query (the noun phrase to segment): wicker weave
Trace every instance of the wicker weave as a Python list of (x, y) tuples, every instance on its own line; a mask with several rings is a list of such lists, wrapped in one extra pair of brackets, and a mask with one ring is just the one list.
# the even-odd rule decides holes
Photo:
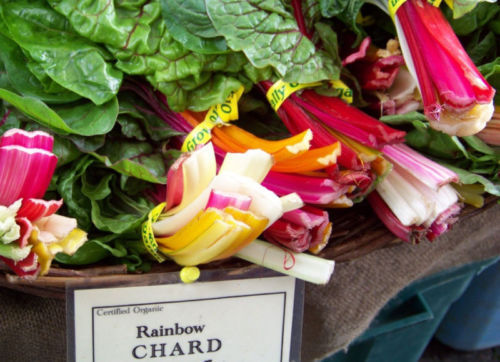
[[(339, 262), (344, 262), (357, 259), (378, 249), (400, 244), (402, 241), (391, 234), (377, 218), (366, 204), (362, 203), (350, 209), (340, 209), (332, 211), (332, 218), (334, 225), (334, 230), (330, 243), (321, 253), (321, 257)], [(39, 296), (61, 299), (65, 298), (65, 289), (68, 282), (81, 286), (105, 285), (112, 286), (123, 285), (129, 283), (140, 284), (142, 279), (146, 280), (142, 274), (127, 274), (125, 265), (116, 265), (112, 266), (98, 265), (77, 269), (62, 268), (54, 265), (47, 276), (39, 277), (35, 280), (25, 280), (7, 272), (7, 268), (3, 265), (4, 273), (0, 274), (0, 286)], [(226, 261), (213, 263), (202, 266), (202, 269), (246, 269), (251, 266), (247, 263), (233, 258)], [(462, 211), (459, 222), (463, 222), (470, 217), (481, 213), (498, 203), (498, 198), (491, 197), (486, 200), (484, 207), (479, 210), (468, 206)], [(155, 265), (149, 274), (156, 273), (160, 274), (180, 270), (180, 267), (170, 262)]]

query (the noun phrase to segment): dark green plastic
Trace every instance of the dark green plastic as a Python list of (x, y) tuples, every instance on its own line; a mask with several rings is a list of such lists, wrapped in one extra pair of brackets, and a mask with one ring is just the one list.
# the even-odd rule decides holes
[(367, 330), (349, 346), (347, 353), (341, 351), (323, 360), (323, 362), (359, 362), (363, 361), (376, 362), (405, 362), (418, 361), (451, 304), (462, 295), (474, 276), (484, 268), (494, 263), (497, 259), (491, 259), (485, 261), (469, 264), (442, 272), (417, 281), (404, 289), (384, 306)]

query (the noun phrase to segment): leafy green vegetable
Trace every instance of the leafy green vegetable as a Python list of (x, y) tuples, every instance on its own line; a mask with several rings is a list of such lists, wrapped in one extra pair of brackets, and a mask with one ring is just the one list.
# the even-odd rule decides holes
[(384, 116), (381, 120), (390, 124), (399, 126), (408, 130), (406, 138), (406, 143), (412, 147), (432, 157), (438, 162), (451, 169), (457, 173), (462, 184), (472, 184), (479, 183), (484, 185), (484, 190), (489, 193), (498, 196), (500, 191), (499, 179), (500, 167), (500, 154), (499, 150), (492, 148), (475, 136), (470, 136), (461, 138), (448, 135), (430, 128), (423, 115), (417, 112), (414, 112), (402, 115)]
[(410, 112), (403, 114), (390, 115), (384, 116), (380, 118), (381, 121), (390, 125), (396, 125), (394, 126), (402, 125), (410, 123), (410, 124), (414, 121), (420, 121), (424, 122), (428, 119), (422, 113), (414, 111), (415, 112)]
[(58, 158), (57, 167), (63, 166), (78, 159), (81, 155), (81, 153), (72, 141), (68, 139), (61, 137), (54, 137), (54, 145), (53, 150), (54, 154), (56, 154)]
[(315, 24), (315, 28), (322, 42), (323, 46), (325, 50), (329, 55), (332, 59), (333, 63), (338, 67), (341, 67), (342, 63), (342, 60), (339, 54), (339, 49), (338, 38), (337, 33), (333, 30), (331, 26), (325, 23), (319, 22)]
[(471, 59), (475, 64), (479, 64), (487, 57), (492, 55), (495, 56), (497, 52), (497, 44), (498, 40), (496, 35), (491, 31), (484, 35), (480, 34), (479, 32), (475, 34), (475, 37), (478, 37), (478, 41), (472, 42), (469, 45), (466, 50)]
[[(71, 102), (80, 98), (80, 96), (63, 88), (58, 92), (50, 92), (51, 89), (55, 88), (52, 84), (48, 85), (43, 83), (33, 74), (28, 66), (29, 60), (25, 55), (20, 47), (14, 42), (8, 38), (0, 34), (0, 59), (3, 63), (5, 67), (5, 74), (8, 80), (8, 84), (16, 91), (25, 96), (29, 96), (50, 103), (58, 103)], [(51, 79), (49, 83), (54, 83)]]
[(63, 253), (59, 253), (55, 256), (55, 260), (60, 263), (64, 264), (75, 265), (86, 265), (96, 263), (102, 260), (110, 255), (109, 251), (105, 248), (103, 248), (101, 240), (104, 239), (104, 242), (106, 242), (116, 238), (117, 236), (111, 234), (101, 238), (90, 239), (77, 250), (76, 253), (71, 256)]
[(459, 0), (461, 1), (454, 0), (453, 3), (453, 18), (457, 19), (461, 17), (466, 14), (470, 13), (474, 9), (481, 3), (485, 1), (489, 2), (493, 2), (496, 0)]
[(361, 9), (365, 2), (365, 0), (320, 0), (319, 2), (322, 15), (327, 18), (336, 17), (348, 26), (352, 30), (357, 34), (357, 42), (361, 41), (361, 38), (365, 36), (365, 32), (362, 29), (357, 22), (358, 15)]
[(483, 176), (465, 170), (449, 164), (443, 163), (443, 165), (456, 173), (459, 177), (461, 183), (468, 184), (474, 184), (478, 183), (484, 186), (484, 190), (489, 193), (493, 195), (500, 196), (500, 185), (495, 184)]
[(90, 180), (92, 177), (88, 174), (83, 174), (81, 178), (82, 187), (81, 188), (82, 194), (86, 196), (91, 202), (91, 216), (93, 224), (101, 231), (110, 232), (114, 234), (121, 234), (128, 233), (137, 234), (144, 217), (152, 209), (152, 204), (144, 198), (139, 197), (131, 198), (122, 192), (116, 183), (116, 175), (108, 173), (94, 184)]
[[(193, 87), (193, 82), (189, 79), (185, 81), (171, 82), (160, 82), (155, 84), (158, 88), (167, 98), (169, 106), (174, 110), (179, 110), (188, 108), (194, 111), (202, 111), (208, 109), (211, 105), (223, 103), (224, 101), (231, 92), (236, 91), (240, 88), (242, 84), (238, 79), (220, 74), (215, 74), (207, 78), (205, 82), (198, 86)], [(156, 83), (148, 77), (152, 84)]]
[(190, 0), (186, 1), (174, 0), (161, 0), (162, 14), (169, 31), (175, 39), (189, 49), (204, 54), (217, 54), (229, 51), (225, 40), (215, 29), (207, 13), (204, 1)]
[(72, 217), (76, 218), (80, 227), (85, 230), (89, 230), (91, 227), (91, 219), (89, 214), (90, 206), (91, 206), (90, 202), (81, 191), (80, 179), (90, 165), (94, 162), (89, 156), (79, 159), (78, 161), (58, 172), (59, 178), (58, 176), (57, 192), (63, 197), (68, 214)]
[[(68, 215), (77, 219), (79, 226), (88, 231), (91, 238), (74, 256), (58, 254), (56, 260), (62, 263), (78, 265), (94, 263), (107, 257), (112, 256), (120, 262), (124, 262), (132, 268), (141, 267), (144, 258), (139, 255), (140, 245), (140, 226), (153, 206), (145, 197), (138, 194), (130, 196), (121, 188), (127, 184), (121, 182), (117, 173), (109, 169), (103, 168), (98, 161), (88, 156), (84, 156), (72, 164), (62, 167), (57, 178), (57, 190), (64, 199)], [(136, 185), (140, 190), (148, 186), (143, 180), (141, 186)]]
[(74, 32), (66, 19), (55, 11), (43, 0), (30, 1), (26, 0), (3, 1), (0, 8), (3, 20), (12, 39), (28, 53), (30, 57), (42, 67), (46, 74), (63, 87), (91, 100), (98, 105), (106, 103), (116, 95), (121, 84), (122, 74), (109, 63), (110, 57), (106, 51), (94, 43)]
[[(267, 78), (262, 78), (260, 70), (255, 70), (242, 53), (229, 52), (225, 54), (202, 47), (202, 45), (215, 44), (225, 42), (223, 38), (199, 38), (198, 36), (212, 36), (208, 17), (202, 18), (199, 13), (204, 11), (203, 2), (189, 2), (166, 4), (167, 7), (182, 5), (173, 22), (169, 19), (170, 13), (163, 11), (167, 21), (162, 18), (160, 0), (126, 3), (118, 2), (98, 1), (90, 3), (73, 0), (52, 1), (50, 3), (56, 11), (65, 16), (77, 33), (97, 43), (104, 44), (106, 48), (116, 59), (115, 67), (128, 74), (145, 76), (157, 88), (167, 95), (171, 109), (179, 111), (188, 108), (199, 111), (208, 109), (211, 105), (222, 102), (228, 94), (246, 83), (248, 90), (250, 78), (254, 82), (271, 77), (268, 70), (266, 74)], [(193, 32), (191, 37), (184, 37), (182, 31)], [(184, 16), (185, 24), (178, 19), (177, 15)], [(192, 28), (190, 18), (199, 26)], [(201, 46), (193, 46), (193, 41), (199, 41)], [(183, 28), (183, 24), (190, 25), (189, 29)]]
[(497, 57), (494, 61), (480, 66), (478, 68), (488, 81), (491, 86), (497, 90), (494, 100), (494, 104), (500, 104), (500, 65), (500, 57)]
[(324, 53), (316, 50), (314, 44), (301, 33), (293, 17), (279, 0), (252, 0), (248, 1), (212, 0), (206, 0), (207, 11), (216, 30), (224, 36), (229, 47), (235, 51), (243, 51), (252, 64), (258, 68), (272, 66), (284, 80), (291, 80), (304, 83), (328, 79), (338, 79), (338, 69)]
[(136, 143), (128, 142), (107, 142), (104, 147), (97, 152), (90, 153), (106, 166), (123, 174), (136, 177), (148, 182), (166, 184), (166, 169), (161, 155), (154, 152), (152, 146), (147, 142)]
[(34, 120), (40, 124), (51, 129), (56, 132), (82, 135), (89, 136), (93, 135), (104, 134), (110, 131), (115, 123), (118, 112), (118, 104), (116, 98), (113, 98), (108, 102), (98, 106), (88, 103), (66, 105), (57, 107), (59, 114), (43, 102), (36, 98), (19, 96), (19, 95), (5, 89), (0, 89), (0, 98), (4, 99)]
[(19, 118), (15, 111), (14, 113), (11, 109), (6, 109), (2, 103), (0, 106), (0, 114), (2, 115), (0, 119), (0, 135), (2, 134), (9, 129), (14, 128), (20, 128), (22, 124), (20, 117)]
[(466, 16), (458, 18), (453, 18), (453, 12), (447, 7), (443, 8), (443, 12), (447, 17), (456, 34), (460, 36), (468, 35), (483, 27), (500, 13), (500, 7), (496, 4), (492, 4), (483, 2), (479, 4), (470, 12)]

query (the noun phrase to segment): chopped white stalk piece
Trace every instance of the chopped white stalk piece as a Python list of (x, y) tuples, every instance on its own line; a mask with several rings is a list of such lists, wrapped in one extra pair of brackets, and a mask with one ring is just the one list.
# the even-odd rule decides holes
[(342, 195), (342, 196), (333, 201), (332, 205), (334, 205), (340, 208), (341, 207), (345, 208), (352, 207), (353, 205), (353, 201), (346, 196), (344, 195)]
[(441, 114), (439, 121), (429, 120), (432, 127), (445, 133), (461, 137), (473, 135), (481, 131), (491, 119), (494, 113), (494, 103), (492, 102), (485, 104), (478, 104), (476, 105), (466, 112), (455, 112), (451, 109), (444, 109)]
[(302, 280), (316, 284), (327, 284), (334, 270), (335, 261), (333, 261), (302, 253), (297, 253), (281, 248), (269, 243), (257, 239), (236, 254), (237, 257), (247, 261)]
[(280, 199), (282, 206), (283, 212), (286, 212), (295, 210), (301, 208), (305, 204), (297, 193), (290, 193), (290, 194), (280, 197)]
[(434, 209), (432, 213), (426, 221), (424, 226), (430, 226), (435, 220), (439, 215), (448, 209), (453, 205), (458, 202), (458, 197), (457, 193), (454, 188), (450, 185), (444, 185), (436, 192), (434, 197), (435, 205)]
[(208, 201), (212, 189), (208, 187), (192, 202), (181, 210), (176, 213), (177, 214), (167, 216), (152, 224), (153, 231), (156, 236), (168, 236), (173, 234), (183, 227), (198, 214), (198, 212), (204, 209)]
[(305, 136), (301, 142), (296, 144), (288, 145), (286, 146), (286, 150), (293, 154), (297, 154), (302, 151), (307, 150), (310, 148), (310, 143), (313, 138), (313, 134), (311, 130), (307, 128)]
[[(379, 193), (391, 210), (405, 226), (417, 225), (422, 222), (422, 218), (415, 209), (414, 205), (409, 205), (405, 198), (402, 194), (405, 192), (412, 192), (415, 196), (416, 191), (403, 183), (401, 179), (394, 176), (395, 172), (391, 171), (381, 183), (376, 188)], [(421, 203), (420, 207), (424, 207)]]
[(259, 183), (261, 183), (269, 172), (274, 162), (272, 156), (268, 153), (259, 149), (247, 150), (245, 153), (228, 153), (225, 157), (218, 174), (222, 174), (226, 172), (232, 172), (232, 173), (248, 177)]
[[(402, 192), (401, 195), (410, 206), (414, 206), (420, 208), (416, 210), (418, 215), (420, 215), (417, 225), (424, 223), (432, 214), (436, 206), (436, 194), (440, 187), (435, 188), (425, 183), (425, 177), (418, 177), (404, 169), (402, 169), (399, 165), (395, 164), (391, 172), (402, 178), (407, 184), (414, 188), (414, 193), (406, 192)], [(421, 208), (422, 204), (424, 208)], [(416, 197), (417, 201), (414, 200)]]
[(183, 196), (183, 203), (188, 203), (194, 200), (203, 190), (207, 188), (210, 183), (216, 175), (216, 161), (212, 143), (209, 143), (192, 153), (191, 157), (186, 160), (183, 165), (184, 195), (186, 195), (186, 201)]
[(183, 193), (181, 203), (172, 209), (168, 210), (167, 215), (172, 215), (180, 211), (192, 202), (209, 186), (216, 174), (216, 162), (215, 155), (212, 143), (209, 143), (201, 148), (196, 150), (190, 156), (182, 165), (183, 175)]
[(255, 214), (264, 217), (268, 219), (268, 227), (283, 215), (283, 210), (280, 198), (274, 193), (250, 178), (230, 172), (226, 172), (215, 177), (211, 187), (215, 190), (227, 192), (237, 193), (250, 196), (252, 199), (249, 210)]

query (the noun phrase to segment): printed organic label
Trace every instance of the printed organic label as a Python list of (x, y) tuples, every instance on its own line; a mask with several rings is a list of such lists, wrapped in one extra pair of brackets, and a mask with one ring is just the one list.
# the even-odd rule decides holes
[(291, 357), (293, 319), (294, 315), (295, 279), (286, 276), (249, 279), (227, 280), (186, 284), (164, 284), (93, 289), (77, 289), (73, 291), (73, 302), (70, 309), (74, 314), (74, 339), (70, 343), (74, 348), (70, 353), (70, 361), (126, 361), (149, 360), (216, 362), (221, 361), (289, 361), (297, 357)]
[(155, 238), (152, 227), (152, 224), (157, 221), (163, 210), (166, 204), (167, 203), (161, 203), (154, 208), (148, 215), (148, 219), (142, 224), (142, 239), (145, 246), (148, 251), (158, 262), (162, 262), (166, 260), (158, 251), (158, 245)]
[(243, 93), (245, 87), (241, 86), (237, 91), (232, 91), (226, 99), (224, 103), (210, 107), (205, 117), (204, 121), (197, 126), (189, 133), (184, 142), (181, 149), (183, 152), (192, 151), (195, 149), (197, 145), (202, 145), (208, 143), (211, 138), (211, 128), (229, 123), (231, 121), (238, 119), (238, 106), (237, 104)]
[(304, 88), (317, 86), (322, 84), (320, 82), (310, 83), (294, 83), (286, 82), (282, 80), (277, 80), (269, 89), (266, 94), (267, 99), (274, 110), (277, 111), (284, 101), (291, 95), (295, 92), (299, 90)]
[(340, 80), (332, 80), (330, 82), (333, 88), (339, 92), (339, 97), (344, 100), (348, 103), (352, 103), (353, 101), (353, 93), (351, 89), (343, 82)]

